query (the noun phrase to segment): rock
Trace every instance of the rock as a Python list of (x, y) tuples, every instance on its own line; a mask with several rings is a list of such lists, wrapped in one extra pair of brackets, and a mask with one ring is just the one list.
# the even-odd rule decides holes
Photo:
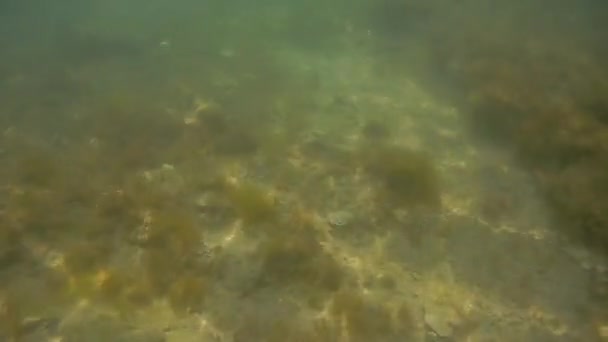
[(441, 305), (426, 305), (425, 307), (424, 320), (428, 328), (434, 333), (441, 337), (448, 337), (452, 335), (458, 319), (455, 311), (449, 307)]
[(453, 328), (449, 321), (443, 316), (432, 313), (426, 312), (424, 317), (426, 325), (435, 333), (441, 337), (447, 337), (451, 336), (453, 332)]

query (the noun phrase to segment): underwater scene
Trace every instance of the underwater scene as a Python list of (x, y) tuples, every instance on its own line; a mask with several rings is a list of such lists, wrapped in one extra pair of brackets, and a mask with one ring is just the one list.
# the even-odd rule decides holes
[(608, 2), (596, 0), (494, 0), (257, 0), (0, 0), (0, 342), (493, 342), (608, 341), (608, 22)]

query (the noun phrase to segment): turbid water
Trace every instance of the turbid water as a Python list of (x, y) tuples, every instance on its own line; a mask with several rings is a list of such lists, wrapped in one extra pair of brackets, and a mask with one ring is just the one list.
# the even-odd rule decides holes
[(448, 341), (608, 341), (608, 236), (604, 168), (608, 101), (604, 37), (606, 6), (592, 0), (571, 4), (539, 1), (528, 4), (400, 0), (311, 2), (261, 1), (36, 1), (0, 3), (0, 328), (0, 341), (220, 341), (235, 342), (336, 341), (341, 342)]

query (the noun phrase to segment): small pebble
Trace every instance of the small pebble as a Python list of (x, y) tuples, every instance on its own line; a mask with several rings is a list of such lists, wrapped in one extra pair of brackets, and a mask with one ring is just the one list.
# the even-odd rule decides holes
[(329, 224), (335, 227), (341, 227), (346, 225), (350, 223), (353, 217), (352, 213), (351, 213), (347, 211), (334, 211), (336, 212), (332, 212), (327, 215), (327, 220)]

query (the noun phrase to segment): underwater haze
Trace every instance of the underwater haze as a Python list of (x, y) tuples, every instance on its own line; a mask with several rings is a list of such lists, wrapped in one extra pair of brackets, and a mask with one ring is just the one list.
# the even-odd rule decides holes
[(367, 342), (608, 341), (608, 44), (608, 6), (605, 1), (362, 0), (262, 1), (228, 0), (0, 0), (0, 341), (110, 342)]

